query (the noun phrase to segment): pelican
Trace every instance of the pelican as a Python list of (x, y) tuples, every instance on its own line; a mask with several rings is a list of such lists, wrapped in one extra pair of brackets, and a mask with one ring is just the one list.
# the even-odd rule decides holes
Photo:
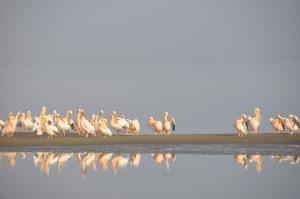
[(83, 111), (82, 109), (78, 109), (76, 116), (76, 121), (73, 126), (73, 127), (77, 132), (80, 136), (81, 135), (83, 134), (83, 130), (81, 126), (81, 115)]
[(14, 114), (10, 112), (8, 116), (8, 120), (4, 127), (5, 128), (2, 128), (1, 132), (1, 136), (3, 136), (7, 135), (7, 137), (12, 137), (14, 134), (16, 129), (17, 123), (17, 118), (19, 117), (20, 113), (19, 111), (15, 117)]
[(89, 134), (94, 135), (92, 136), (96, 136), (96, 134), (94, 126), (88, 121), (86, 116), (84, 112), (81, 112), (80, 119), (80, 126), (82, 130), (82, 131), (85, 135), (87, 138)]
[(244, 114), (242, 114), (240, 118), (241, 119), (236, 120), (234, 124), (234, 126), (238, 133), (238, 136), (244, 136), (242, 135), (246, 134), (246, 115)]
[(4, 128), (5, 124), (5, 122), (1, 120), (0, 121), (0, 131)]
[(112, 136), (112, 132), (108, 126), (108, 122), (106, 118), (101, 118), (100, 124), (99, 122), (97, 126), (98, 128), (96, 129), (99, 129), (99, 132), (104, 135), (105, 139), (107, 136)]
[(277, 133), (278, 132), (283, 132), (284, 130), (284, 125), (280, 119), (281, 118), (276, 117), (275, 119), (271, 118), (269, 119), (271, 123), (271, 124)]
[(163, 130), (166, 135), (172, 134), (171, 133), (171, 131), (175, 131), (175, 120), (173, 117), (170, 121), (168, 114), (168, 112), (164, 112), (163, 121)]
[(50, 138), (52, 139), (53, 136), (56, 136), (56, 133), (58, 133), (58, 129), (53, 125), (49, 124), (49, 119), (47, 117), (43, 117), (41, 121), (40, 120), (42, 129), (47, 135), (48, 140)]
[(299, 118), (295, 115), (291, 115), (290, 113), (289, 117), (293, 122), (294, 123), (293, 130), (294, 131), (298, 131), (300, 127), (300, 122)]
[(43, 132), (40, 121), (38, 117), (35, 117), (32, 130), (36, 133), (36, 135), (40, 136), (44, 133)]
[(40, 121), (45, 117), (46, 111), (47, 110), (45, 106), (43, 106), (40, 113), (39, 117), (39, 121)]
[(246, 124), (249, 129), (248, 129), (251, 133), (256, 134), (257, 134), (258, 127), (260, 126), (261, 116), (261, 110), (259, 108), (255, 108), (255, 117), (251, 118), (253, 117), (248, 117), (248, 119), (247, 124)]
[(285, 128), (287, 128), (290, 132), (291, 136), (294, 132), (295, 131), (299, 129), (299, 128), (297, 124), (297, 118), (298, 120), (297, 116), (291, 115), (289, 115), (289, 118), (285, 118), (280, 116), (280, 115), (277, 116), (283, 124)]
[(140, 129), (140, 125), (138, 120), (136, 119), (132, 120), (127, 120), (129, 123), (129, 132), (133, 133), (132, 134), (137, 136), (138, 134), (139, 136)]
[(129, 125), (128, 121), (127, 121), (123, 115), (122, 119), (121, 117), (117, 117), (117, 115), (116, 111), (113, 111), (111, 115), (112, 119), (111, 117), (111, 125), (116, 132), (117, 137), (118, 136), (120, 132), (126, 132), (126, 134), (128, 133)]
[(160, 121), (155, 120), (153, 117), (150, 117), (148, 121), (148, 124), (150, 128), (154, 131), (155, 131), (155, 134), (159, 134), (163, 133), (163, 123)]
[(26, 132), (30, 131), (31, 129), (32, 131), (33, 125), (32, 117), (31, 117), (27, 115), (24, 114), (26, 113), (21, 113), (18, 121), (20, 128)]
[(64, 137), (67, 130), (68, 132), (71, 128), (71, 126), (69, 124), (70, 118), (68, 117), (71, 117), (67, 115), (72, 114), (71, 112), (69, 113), (68, 111), (66, 118), (62, 118), (62, 117), (58, 115), (54, 115), (56, 116), (54, 117), (56, 122), (56, 125), (60, 133), (61, 133)]

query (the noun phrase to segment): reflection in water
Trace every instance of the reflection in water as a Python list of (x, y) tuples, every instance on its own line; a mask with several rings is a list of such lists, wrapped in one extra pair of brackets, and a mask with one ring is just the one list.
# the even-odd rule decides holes
[[(36, 152), (33, 156), (33, 162), (35, 167), (39, 168), (40, 171), (48, 176), (50, 173), (51, 167), (56, 167), (59, 173), (65, 166), (68, 161), (69, 161), (73, 156), (79, 166), (80, 170), (81, 176), (86, 176), (89, 170), (97, 171), (97, 164), (104, 172), (109, 171), (110, 167), (115, 176), (122, 168), (124, 168), (129, 164), (134, 168), (140, 167), (141, 159), (141, 154), (137, 152), (134, 152), (130, 154), (126, 153), (111, 153), (103, 152), (97, 153), (93, 152), (73, 153), (64, 153), (42, 152)], [(241, 153), (234, 156), (235, 162), (241, 166), (246, 172), (251, 164), (255, 165), (256, 171), (258, 172), (262, 172), (263, 166), (263, 157), (259, 154), (250, 154)], [(157, 152), (155, 153), (149, 154), (157, 166), (163, 165), (168, 171), (170, 169), (171, 163), (175, 161), (176, 157), (175, 153), (168, 153)], [(0, 152), (0, 167), (3, 160), (6, 159), (7, 163), (10, 168), (14, 168), (16, 164), (16, 160), (17, 154), (21, 160), (25, 160), (27, 156), (25, 152)], [(274, 155), (270, 157), (277, 162), (288, 162), (292, 165), (299, 164), (300, 160), (300, 156), (284, 155)]]
[(159, 165), (160, 164), (164, 161), (166, 169), (169, 170), (170, 168), (170, 161), (175, 161), (175, 153), (153, 153), (155, 154), (151, 154), (151, 155), (153, 158), (155, 162), (155, 163)]
[[(239, 154), (234, 156), (235, 161), (244, 168), (245, 171), (247, 171), (249, 163), (254, 163), (257, 171), (260, 172), (262, 171), (263, 165), (263, 160), (262, 156), (258, 154), (252, 155), (247, 155), (243, 153), (241, 153)], [(275, 156), (271, 156), (271, 159), (273, 159), (277, 161), (277, 162), (281, 162), (286, 161), (293, 165), (299, 164), (300, 160), (300, 157), (298, 156), (286, 155), (287, 156), (277, 155)]]
[(247, 171), (249, 163), (254, 163), (257, 171), (259, 172), (263, 171), (262, 170), (263, 163), (262, 156), (258, 154), (251, 155), (247, 155), (242, 153), (234, 156), (235, 161), (243, 167), (245, 171)]
[(275, 155), (277, 156), (271, 156), (271, 159), (273, 159), (277, 161), (278, 162), (282, 162), (286, 161), (290, 163), (292, 165), (300, 164), (299, 163), (300, 159), (299, 156), (293, 156), (289, 155), (285, 156)]

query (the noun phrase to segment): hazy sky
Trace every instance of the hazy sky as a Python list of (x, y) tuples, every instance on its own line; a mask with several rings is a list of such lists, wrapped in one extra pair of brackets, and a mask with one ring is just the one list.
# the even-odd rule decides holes
[[(8, 112), (32, 110), (35, 115), (39, 112), (42, 105), (47, 105), (50, 111), (55, 109), (62, 114), (71, 109), (84, 108), (89, 115), (104, 110), (107, 117), (113, 109), (130, 118), (138, 117), (142, 125), (142, 133), (151, 133), (145, 122), (150, 115), (160, 119), (163, 112), (167, 110), (176, 118), (177, 133), (217, 133), (233, 132), (233, 122), (242, 112), (253, 115), (254, 108), (259, 105), (263, 116), (262, 131), (272, 131), (267, 117), (280, 113), (284, 115), (292, 113), (300, 115), (300, 97), (299, 86), (300, 64), (300, 0), (124, 0), (0, 0), (0, 119), (6, 119)], [(184, 197), (195, 198), (202, 196), (208, 198), (245, 198), (296, 198), (299, 193), (298, 167), (290, 167), (286, 164), (272, 164), (268, 157), (264, 164), (264, 172), (260, 174), (254, 171), (253, 164), (249, 173), (244, 173), (231, 156), (181, 156), (174, 165), (174, 170), (167, 172), (157, 169), (149, 156), (141, 169), (129, 169), (115, 176), (99, 172), (90, 174), (86, 179), (81, 179), (76, 164), (69, 164), (61, 174), (55, 174), (47, 178), (34, 167), (31, 160), (17, 162), (17, 169), (8, 169), (5, 162), (0, 170), (0, 197), (11, 198), (58, 198), (66, 195), (73, 198), (92, 197), (112, 197), (133, 198), (141, 195), (145, 198), (180, 198)]]
[(89, 114), (98, 112), (103, 108), (108, 117), (113, 109), (130, 117), (138, 117), (145, 130), (147, 118), (151, 115), (160, 118), (163, 111), (168, 110), (176, 119), (178, 132), (227, 132), (233, 130), (232, 123), (243, 112), (252, 115), (256, 105), (262, 108), (263, 122), (262, 131), (271, 131), (267, 117), (277, 114), (300, 114), (300, 99), (298, 77), (300, 73), (300, 1), (265, 0), (243, 1), (226, 0), (204, 1), (157, 0), (147, 1), (139, 0), (117, 1), (82, 1), (0, 0), (0, 88), (1, 92), (0, 109), (0, 118), (5, 119), (9, 111), (30, 110), (37, 114), (42, 105), (48, 105), (50, 112), (54, 109), (62, 113), (70, 109), (84, 108)]

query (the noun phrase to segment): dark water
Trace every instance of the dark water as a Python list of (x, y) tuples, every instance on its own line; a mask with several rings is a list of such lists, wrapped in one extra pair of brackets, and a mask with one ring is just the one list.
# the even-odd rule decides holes
[(210, 145), (129, 145), (107, 146), (64, 147), (39, 148), (35, 147), (27, 148), (1, 148), (0, 185), (0, 198), (63, 198), (67, 197), (80, 198), (87, 196), (102, 198), (181, 198), (185, 197), (192, 198), (278, 198), (297, 198), (300, 193), (299, 187), (300, 181), (300, 145)]

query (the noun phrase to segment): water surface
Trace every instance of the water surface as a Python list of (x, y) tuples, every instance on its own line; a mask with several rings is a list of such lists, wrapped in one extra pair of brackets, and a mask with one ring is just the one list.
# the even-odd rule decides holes
[(208, 145), (133, 145), (69, 147), (50, 147), (43, 150), (37, 147), (23, 148), (2, 148), (0, 172), (0, 197), (5, 198), (60, 198), (64, 197), (81, 198), (87, 196), (109, 198), (135, 198), (139, 197), (148, 198), (170, 198), (180, 198), (184, 197), (193, 198), (228, 198), (296, 198), (300, 193), (299, 187), (300, 179), (300, 154), (299, 145)]

